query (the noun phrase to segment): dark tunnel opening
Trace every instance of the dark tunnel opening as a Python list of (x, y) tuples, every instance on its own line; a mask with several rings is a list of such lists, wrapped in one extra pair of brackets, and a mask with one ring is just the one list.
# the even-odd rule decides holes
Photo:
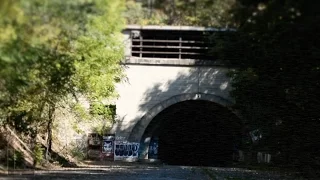
[(163, 162), (172, 165), (214, 166), (226, 166), (233, 162), (233, 153), (235, 153), (241, 142), (241, 124), (239, 118), (226, 108), (215, 103), (207, 101), (193, 101), (186, 101), (175, 104), (167, 108), (161, 112), (154, 118), (146, 129), (145, 134), (149, 134), (158, 141), (157, 158)]

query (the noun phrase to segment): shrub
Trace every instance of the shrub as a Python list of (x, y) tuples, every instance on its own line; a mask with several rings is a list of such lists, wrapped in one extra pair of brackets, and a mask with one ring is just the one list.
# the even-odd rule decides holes
[(36, 144), (34, 148), (34, 160), (36, 165), (40, 164), (42, 162), (44, 155), (44, 150), (45, 150), (42, 146), (41, 144)]
[(22, 167), (24, 164), (24, 157), (22, 153), (23, 152), (17, 151), (14, 150), (13, 152), (8, 159), (8, 165), (11, 167)]

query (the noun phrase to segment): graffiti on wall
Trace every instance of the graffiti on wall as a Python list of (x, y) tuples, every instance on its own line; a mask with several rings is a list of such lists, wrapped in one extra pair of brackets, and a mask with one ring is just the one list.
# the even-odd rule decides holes
[(115, 136), (114, 134), (110, 134), (103, 136), (102, 148), (102, 152), (105, 157), (113, 157), (114, 148), (114, 144)]
[(158, 138), (156, 137), (157, 138), (152, 138), (149, 146), (149, 150), (148, 155), (149, 159), (157, 159), (158, 157)]
[(138, 158), (139, 143), (130, 142), (124, 141), (114, 141), (114, 148), (115, 146), (114, 153), (114, 160), (133, 160)]
[(123, 136), (116, 136), (115, 139), (117, 141), (125, 141), (127, 139)]
[(112, 153), (113, 151), (113, 141), (105, 140), (103, 142), (102, 153)]

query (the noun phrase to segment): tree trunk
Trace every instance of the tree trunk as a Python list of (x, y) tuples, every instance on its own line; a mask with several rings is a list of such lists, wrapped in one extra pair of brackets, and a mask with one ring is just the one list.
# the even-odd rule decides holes
[(55, 111), (55, 107), (54, 104), (50, 104), (49, 107), (49, 120), (47, 126), (47, 144), (46, 155), (46, 159), (49, 160), (50, 154), (52, 151), (52, 129), (53, 119), (54, 119), (53, 115)]
[[(37, 138), (36, 140), (38, 132), (38, 128), (36, 126), (36, 128), (33, 132), (32, 130), (31, 137), (31, 148), (33, 152), (35, 152), (35, 148), (37, 143)], [(36, 158), (34, 155), (33, 162), (33, 168), (36, 168), (36, 163), (37, 165)]]

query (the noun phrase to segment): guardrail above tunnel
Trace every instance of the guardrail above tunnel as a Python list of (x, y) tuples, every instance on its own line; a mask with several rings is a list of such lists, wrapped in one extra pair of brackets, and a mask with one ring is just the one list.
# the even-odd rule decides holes
[(236, 29), (222, 29), (201, 27), (185, 26), (148, 26), (128, 25), (123, 32), (126, 44), (125, 55), (125, 59), (123, 62), (126, 64), (147, 64), (170, 65), (225, 65), (225, 62), (219, 60), (212, 50), (216, 45), (212, 37), (217, 33), (230, 32), (234, 32)]

